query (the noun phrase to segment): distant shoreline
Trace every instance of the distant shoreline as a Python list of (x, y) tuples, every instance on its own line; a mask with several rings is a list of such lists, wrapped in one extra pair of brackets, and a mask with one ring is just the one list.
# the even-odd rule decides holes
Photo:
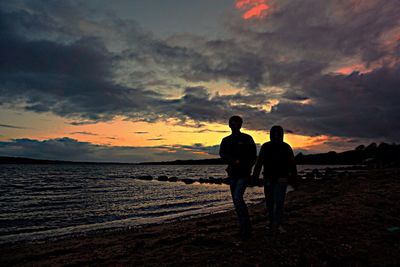
[(98, 162), (76, 161), (72, 161), (56, 160), (38, 159), (22, 157), (6, 157), (0, 156), (0, 164), (101, 164), (108, 165), (112, 164), (123, 165), (137, 165), (140, 163), (132, 163), (112, 162)]
[[(312, 154), (308, 154), (298, 153), (295, 157), (296, 163), (299, 165), (366, 165), (373, 168), (381, 168), (400, 167), (400, 145), (382, 143), (378, 145), (375, 142), (366, 147), (362, 145), (352, 150), (341, 152), (330, 151), (326, 153)], [(126, 165), (225, 165), (226, 163), (220, 158), (203, 159), (195, 160), (193, 159), (183, 160), (143, 162), (134, 163), (114, 162), (76, 161), (60, 160), (38, 159), (23, 157), (0, 156), (0, 164), (77, 164)]]
[[(141, 165), (141, 166), (146, 165), (227, 165), (223, 160), (218, 158), (212, 159), (190, 160), (179, 160), (171, 161), (151, 162), (130, 163), (116, 162), (98, 162), (76, 161), (53, 160), (37, 159), (21, 157), (0, 157), (0, 164), (39, 164), (43, 165), (52, 164), (69, 165), (71, 164), (88, 165)], [(311, 162), (306, 164), (298, 163), (300, 165), (355, 165), (357, 164), (335, 163), (313, 163)]]
[(53, 160), (43, 159), (38, 159), (23, 157), (10, 157), (0, 156), (0, 164), (89, 164), (112, 165), (222, 165), (226, 164), (222, 160), (217, 158), (215, 159), (188, 160), (163, 161), (157, 162), (145, 162), (135, 163), (113, 162), (102, 162), (80, 161)]

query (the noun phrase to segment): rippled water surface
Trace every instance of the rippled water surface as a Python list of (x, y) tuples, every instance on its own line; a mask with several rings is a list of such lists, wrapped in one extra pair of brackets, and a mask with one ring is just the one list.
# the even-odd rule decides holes
[[(134, 178), (139, 176), (150, 175), (156, 178), (162, 175), (171, 177), (199, 179), (212, 177), (217, 178), (226, 178), (225, 167), (220, 165), (188, 166), (158, 166), (81, 164), (73, 165), (28, 165), (0, 165), (0, 243), (66, 236), (71, 235), (81, 235), (93, 231), (113, 230), (151, 223), (157, 223), (174, 218), (193, 216), (205, 213), (219, 212), (233, 207), (228, 185), (215, 185), (194, 183), (187, 185), (181, 182), (173, 182), (145, 181)], [(247, 188), (245, 197), (248, 204), (263, 198), (262, 188)]]
[[(225, 178), (224, 166), (147, 166), (125, 165), (0, 165), (0, 242), (10, 242), (18, 240), (60, 236), (71, 234), (81, 234), (88, 231), (114, 229), (150, 223), (155, 223), (177, 217), (190, 216), (224, 210), (232, 207), (230, 200), (229, 189), (228, 185), (208, 185), (196, 183), (189, 185), (179, 182), (142, 181), (133, 178), (144, 175), (150, 175), (156, 178), (162, 175), (170, 177), (175, 176), (179, 178), (207, 178), (211, 176), (217, 178)], [(262, 197), (262, 190), (258, 188), (252, 188), (247, 190), (246, 198), (251, 202)]]

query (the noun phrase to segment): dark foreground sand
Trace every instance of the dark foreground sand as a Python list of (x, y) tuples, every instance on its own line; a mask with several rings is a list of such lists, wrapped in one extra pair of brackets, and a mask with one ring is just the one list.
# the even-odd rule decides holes
[(150, 226), (123, 232), (103, 234), (99, 236), (84, 237), (41, 244), (22, 244), (4, 247), (0, 247), (0, 266), (83, 265), (107, 266), (113, 265), (150, 266), (274, 266), (400, 266), (400, 231), (395, 227), (400, 227), (400, 170), (375, 170), (355, 173), (349, 176), (325, 181), (315, 181), (304, 183), (299, 190), (288, 195), (286, 208), (287, 216), (286, 233), (274, 237), (266, 236), (265, 208), (261, 204), (250, 207), (251, 217), (255, 227), (254, 237), (247, 241), (241, 241), (235, 235), (237, 231), (236, 218), (233, 211), (190, 220), (174, 222), (158, 226)]

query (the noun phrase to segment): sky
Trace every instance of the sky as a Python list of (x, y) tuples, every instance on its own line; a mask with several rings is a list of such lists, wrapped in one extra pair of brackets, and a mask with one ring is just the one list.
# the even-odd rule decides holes
[(184, 159), (216, 158), (222, 137), (231, 134), (227, 123), (230, 116), (239, 114), (244, 120), (242, 132), (251, 134), (257, 144), (269, 141), (269, 129), (274, 125), (280, 125), (286, 130), (285, 139), (297, 153), (311, 153), (347, 150), (374, 142), (398, 142), (400, 138), (400, 6), (397, 0), (201, 0), (96, 0), (34, 1), (17, 0), (0, 2), (0, 155), (82, 161), (138, 162)]

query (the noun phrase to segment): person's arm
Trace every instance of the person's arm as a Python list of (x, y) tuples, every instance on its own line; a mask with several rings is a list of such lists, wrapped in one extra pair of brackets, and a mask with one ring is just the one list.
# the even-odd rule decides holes
[(294, 155), (292, 148), (288, 145), (288, 157), (289, 173), (289, 177), (290, 183), (295, 189), (298, 187), (298, 183), (297, 168)]
[(251, 167), (252, 166), (255, 164), (255, 163), (257, 159), (257, 148), (255, 143), (252, 137), (250, 135), (250, 151), (249, 156), (250, 162), (249, 162)]
[(264, 153), (265, 148), (263, 145), (260, 150), (260, 152), (255, 164), (255, 166), (253, 171), (253, 175), (252, 176), (254, 180), (259, 179), (260, 173), (262, 168), (264, 155), (265, 151)]
[(246, 135), (245, 138), (244, 143), (245, 141), (245, 149), (240, 157), (240, 165), (245, 168), (250, 168), (250, 172), (257, 159), (257, 148), (255, 143), (253, 139), (250, 135)]
[(296, 175), (297, 177), (297, 170), (294, 154), (292, 149), (289, 145), (289, 160), (290, 172), (291, 176), (295, 177)]
[(219, 154), (222, 159), (228, 163), (233, 163), (235, 160), (231, 154), (229, 152), (228, 145), (226, 139), (223, 139), (220, 145), (220, 147)]

